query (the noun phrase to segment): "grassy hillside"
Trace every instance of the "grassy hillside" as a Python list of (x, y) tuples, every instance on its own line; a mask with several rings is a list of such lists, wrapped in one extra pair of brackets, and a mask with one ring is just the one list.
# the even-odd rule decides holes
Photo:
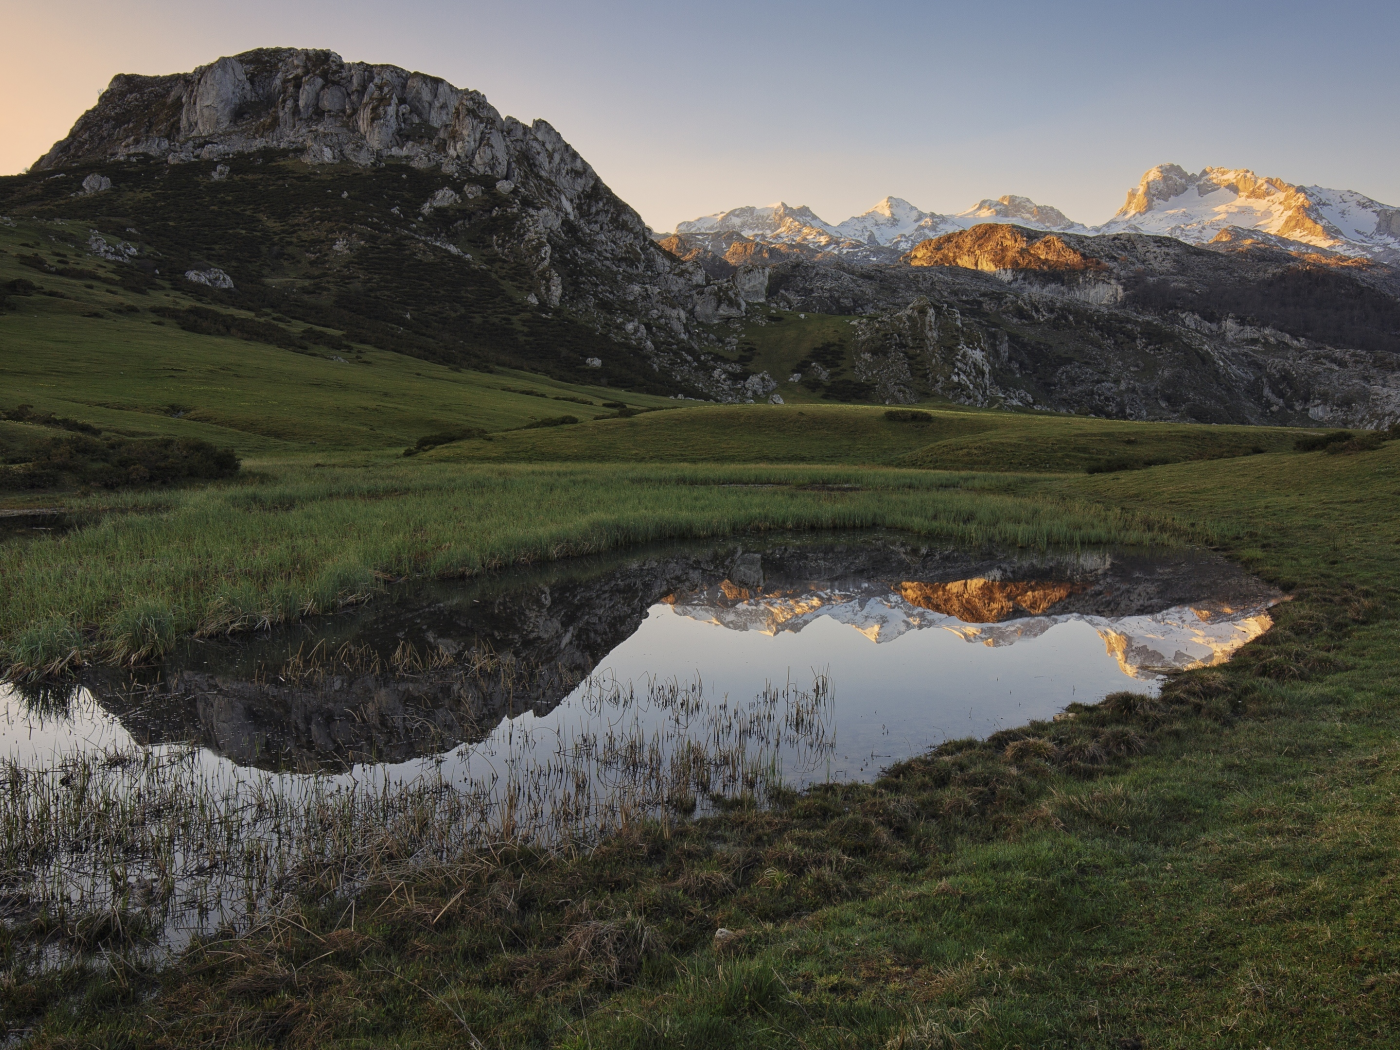
[[(461, 370), (343, 340), (343, 333), (291, 321), (271, 311), (256, 313), (220, 305), (215, 312), (256, 338), (196, 333), (179, 327), (186, 311), (213, 309), (188, 293), (153, 284), (137, 290), (122, 285), (132, 274), (130, 265), (77, 256), (48, 238), (51, 225), (22, 222), (13, 227), (0, 226), (0, 292), (22, 281), (22, 294), (5, 293), (10, 310), (0, 309), (0, 409), (26, 402), (41, 410), (78, 418), (125, 435), (200, 438), (253, 455), (319, 448), (400, 449), (427, 435), (465, 426), (499, 430), (566, 413), (587, 420), (616, 411), (601, 406), (620, 397), (632, 406), (673, 405), (667, 399), (559, 382), (505, 369), (489, 373)], [(37, 255), (59, 273), (43, 273), (19, 260)], [(306, 342), (307, 329), (324, 342)]]
[[(190, 269), (218, 268), (232, 277), (233, 289), (188, 289), (210, 305), (280, 312), (300, 323), (351, 333), (351, 341), (455, 366), (507, 365), (587, 382), (599, 374), (585, 365), (587, 357), (602, 355), (604, 372), (614, 384), (645, 386), (657, 378), (637, 352), (613, 342), (567, 308), (541, 311), (527, 298), (540, 292), (532, 230), (517, 198), (495, 189), (495, 179), (473, 179), (473, 195), (425, 213), (421, 207), (447, 180), (440, 171), (396, 163), (374, 167), (305, 164), (283, 151), (269, 150), (225, 163), (222, 178), (214, 161), (172, 165), (150, 160), (97, 165), (59, 174), (41, 173), (0, 178), (0, 214), (42, 233), (22, 238), (46, 257), (56, 249), (70, 256), (61, 269), (93, 269), (87, 254), (91, 230), (113, 245), (139, 245), (139, 259), (124, 268), (123, 285), (132, 289), (160, 285)], [(85, 174), (110, 176), (112, 189), (91, 196), (77, 192)], [(567, 260), (555, 260), (571, 287), (590, 283), (599, 275), (572, 272)]]
[(955, 470), (1080, 471), (1091, 468), (1131, 469), (1145, 464), (1229, 457), (1290, 449), (1303, 433), (1295, 429), (1136, 423), (1047, 414), (1015, 414), (947, 406), (921, 406), (912, 420), (907, 410), (855, 405), (797, 404), (791, 405), (697, 406), (680, 413), (643, 415), (580, 426), (515, 432), (441, 447), (432, 454), (435, 458), (482, 462), (614, 462), (618, 461), (881, 464)]

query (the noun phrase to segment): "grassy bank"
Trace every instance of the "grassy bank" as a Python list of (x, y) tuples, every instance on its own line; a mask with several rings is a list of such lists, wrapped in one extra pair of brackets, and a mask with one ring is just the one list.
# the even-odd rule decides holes
[(191, 630), (208, 634), (283, 622), (370, 596), (389, 578), (463, 576), (505, 564), (539, 561), (662, 539), (727, 536), (748, 531), (890, 527), (949, 543), (999, 543), (1040, 548), (1058, 544), (1173, 542), (1205, 536), (1195, 518), (1120, 512), (1089, 500), (1036, 492), (1035, 483), (999, 475), (814, 467), (515, 466), (370, 459), (336, 466), (283, 462), (247, 463), (248, 478), (203, 488), (104, 496), (100, 523), (62, 536), (0, 546), (0, 582), (9, 598), (0, 612), (0, 633), (16, 673), (91, 660), (126, 662), (154, 657)]
[[(208, 944), (162, 974), (117, 961), (98, 974), (70, 972), (0, 984), (2, 1013), (36, 1045), (739, 1047), (1238, 1047), (1390, 1046), (1400, 1023), (1400, 955), (1390, 934), (1400, 916), (1394, 873), (1400, 863), (1400, 761), (1394, 606), (1400, 584), (1400, 529), (1386, 506), (1400, 475), (1400, 447), (1352, 455), (1283, 454), (1086, 477), (941, 477), (893, 473), (884, 488), (859, 471), (880, 506), (899, 502), (927, 529), (966, 527), (950, 498), (1063, 520), (1069, 510), (1205, 536), (1295, 594), (1273, 629), (1224, 668), (1180, 675), (1156, 701), (1127, 694), (979, 742), (954, 742), (894, 769), (874, 786), (820, 788), (765, 812), (740, 807), (703, 823), (638, 824), (592, 852), (559, 857), (511, 847), (367, 888), (349, 914), (343, 901), (305, 901), (248, 937)], [(640, 493), (670, 477), (671, 499), (700, 498), (737, 528), (739, 507), (842, 507), (851, 494), (724, 485), (854, 478), (856, 471), (707, 468), (685, 474), (637, 469)], [(556, 471), (541, 468), (531, 484), (562, 484)]]

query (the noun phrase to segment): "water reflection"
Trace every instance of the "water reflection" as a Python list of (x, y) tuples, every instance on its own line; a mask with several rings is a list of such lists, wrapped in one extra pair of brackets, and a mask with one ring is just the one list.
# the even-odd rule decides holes
[(503, 839), (548, 844), (591, 839), (640, 815), (703, 810), (711, 799), (825, 780), (869, 779), (890, 763), (951, 737), (983, 735), (1125, 687), (1152, 689), (1160, 671), (1219, 662), (1266, 628), (1278, 593), (1210, 554), (1109, 551), (1027, 555), (920, 547), (898, 536), (777, 538), (759, 545), (675, 546), (512, 573), (467, 583), (423, 585), (301, 629), (252, 638), (190, 642), (161, 668), (145, 676), (93, 675), (79, 689), (0, 692), (0, 919), (139, 906), (168, 944), (226, 922), (241, 923), (294, 886), (317, 885), (331, 893), (394, 864), (444, 862)]
[[(838, 737), (847, 737), (896, 701), (912, 708), (898, 731), (914, 750), (950, 735), (982, 735), (1011, 719), (1048, 716), (1072, 698), (1090, 699), (1126, 685), (1151, 684), (1165, 671), (1220, 662), (1271, 624), (1267, 608), (1281, 596), (1220, 558), (1197, 552), (1150, 554), (1118, 551), (1025, 555), (925, 548), (891, 536), (770, 541), (760, 546), (678, 546), (456, 585), (429, 586), (298, 631), (258, 639), (194, 643), (145, 680), (95, 676), (88, 684), (97, 700), (141, 743), (195, 742), (241, 764), (283, 769), (342, 769), (362, 762), (400, 762), (486, 739), (501, 723), (526, 713), (545, 719), (591, 675), (606, 668), (623, 684), (658, 678), (699, 682), (712, 697), (757, 695), (769, 682), (828, 675), (838, 696)], [(978, 660), (935, 640), (892, 642), (929, 632), (994, 648), (1000, 655)], [(877, 748), (857, 765), (869, 776), (875, 759), (909, 753)], [(746, 633), (769, 639), (756, 648)]]

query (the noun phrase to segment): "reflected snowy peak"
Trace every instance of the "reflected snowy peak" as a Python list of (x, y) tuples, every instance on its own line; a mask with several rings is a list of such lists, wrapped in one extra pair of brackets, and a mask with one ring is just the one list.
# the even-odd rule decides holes
[(1146, 681), (1161, 673), (1223, 663), (1242, 646), (1273, 626), (1267, 611), (1281, 596), (1260, 593), (1245, 601), (1204, 601), (1148, 613), (1109, 617), (1078, 611), (1054, 614), (1056, 607), (1091, 589), (1087, 581), (1041, 580), (1001, 580), (978, 577), (949, 581), (868, 582), (851, 591), (819, 582), (769, 591), (737, 585), (728, 579), (697, 592), (669, 595), (663, 601), (678, 615), (737, 631), (764, 633), (797, 632), (821, 617), (852, 627), (875, 643), (889, 643), (911, 631), (935, 628), (949, 631), (966, 640), (998, 648), (1041, 636), (1058, 622), (1083, 621), (1096, 630), (1125, 675)]

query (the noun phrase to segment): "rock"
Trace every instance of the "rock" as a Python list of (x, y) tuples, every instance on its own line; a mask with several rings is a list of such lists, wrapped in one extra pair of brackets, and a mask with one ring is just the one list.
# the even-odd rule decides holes
[(109, 261), (118, 262), (128, 262), (138, 254), (138, 249), (133, 245), (121, 241), (115, 246), (109, 244), (105, 238), (96, 230), (90, 230), (88, 248), (91, 254)]
[(789, 376), (788, 382), (792, 384), (800, 383), (802, 379), (802, 372), (796, 372)]
[(186, 97), (181, 119), (182, 133), (197, 135), (212, 135), (230, 126), (237, 115), (240, 107), (249, 100), (252, 94), (243, 65), (237, 58), (225, 57), (196, 72), (198, 77), (194, 91)]
[(210, 176), (212, 181), (221, 181), (227, 178), (230, 173), (229, 165), (220, 163), (217, 166), (214, 171)]
[(232, 290), (235, 286), (231, 278), (222, 270), (215, 268), (204, 270), (187, 270), (184, 275), (186, 280), (213, 288)]
[(333, 84), (320, 91), (317, 100), (317, 106), (320, 111), (329, 114), (343, 114), (347, 112), (349, 98), (346, 91), (341, 85)]
[(420, 214), (428, 216), (437, 208), (448, 207), (460, 203), (461, 197), (457, 192), (447, 186), (435, 192), (431, 198), (420, 207)]
[(700, 290), (694, 301), (693, 311), (695, 318), (703, 323), (712, 323), (719, 320), (742, 317), (746, 311), (746, 303), (729, 280), (718, 284), (709, 285)]
[(310, 119), (321, 107), (321, 101), (325, 84), (324, 80), (317, 76), (309, 76), (303, 82), (298, 97), (298, 112), (301, 119)]
[(718, 952), (725, 952), (738, 946), (747, 937), (747, 931), (741, 930), (732, 930), (725, 928), (721, 928), (716, 931), (713, 940), (714, 949)]
[(588, 357), (585, 362), (586, 367), (596, 369), (602, 368), (603, 361), (597, 357)]
[(112, 186), (110, 178), (93, 172), (83, 179), (81, 193), (85, 195), (92, 195), (110, 190)]
[(766, 266), (742, 265), (736, 270), (732, 278), (738, 294), (748, 303), (763, 302), (767, 296), (767, 289), (771, 268)]
[(776, 381), (765, 371), (748, 377), (743, 386), (744, 392), (748, 397), (757, 398), (764, 398), (774, 391), (777, 385)]
[(515, 188), (515, 184), (511, 181), (507, 179), (497, 181), (495, 185), (496, 190), (503, 194), (511, 194)]
[(781, 395), (775, 392), (769, 396), (769, 403), (776, 405), (783, 405), (785, 402)]

